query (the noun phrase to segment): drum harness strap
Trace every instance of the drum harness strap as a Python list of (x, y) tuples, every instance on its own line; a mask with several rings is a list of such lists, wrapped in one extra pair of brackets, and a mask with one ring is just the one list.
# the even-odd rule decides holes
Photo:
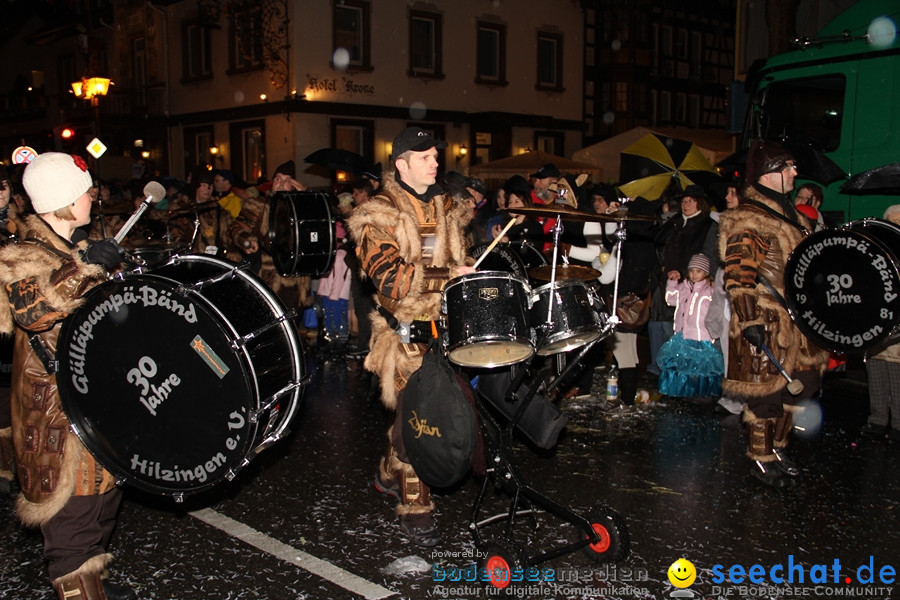
[[(58, 371), (59, 363), (39, 333), (32, 333), (29, 337), (29, 343), (36, 356), (40, 361), (49, 375), (53, 375)], [(36, 240), (26, 239), (22, 243), (30, 244), (58, 257), (67, 260), (71, 260), (70, 256), (48, 245)]]
[(29, 336), (29, 342), (36, 356), (40, 361), (49, 375), (53, 375), (57, 372), (59, 364), (55, 357), (50, 351), (43, 338), (37, 332)]
[[(809, 235), (811, 232), (800, 224), (790, 219), (786, 216), (755, 200), (743, 200), (742, 205), (754, 208), (762, 211), (776, 218), (781, 220), (797, 229), (804, 237)], [(784, 309), (789, 311), (786, 301), (784, 298), (766, 277), (758, 273), (757, 278), (758, 283), (762, 284), (766, 289)]]
[(384, 317), (388, 324), (401, 338), (401, 342), (405, 344), (414, 343), (425, 343), (434, 338), (438, 338), (441, 327), (440, 322), (431, 320), (416, 320), (409, 322), (401, 322), (392, 314), (386, 309), (380, 305), (376, 304), (377, 311)]

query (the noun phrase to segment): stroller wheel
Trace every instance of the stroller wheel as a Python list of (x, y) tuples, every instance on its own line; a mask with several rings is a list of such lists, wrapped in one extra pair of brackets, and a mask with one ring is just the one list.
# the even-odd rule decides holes
[(613, 511), (605, 508), (602, 512), (598, 511), (587, 515), (586, 518), (594, 531), (600, 539), (594, 543), (590, 543), (584, 548), (584, 552), (596, 562), (615, 562), (623, 559), (628, 555), (630, 544), (630, 539), (625, 525), (621, 518)]
[(486, 586), (491, 586), (498, 589), (505, 589), (513, 584), (514, 571), (519, 570), (518, 578), (521, 582), (521, 572), (526, 562), (522, 552), (512, 543), (489, 543), (478, 549), (481, 554), (479, 561), (479, 573), (484, 573), (483, 582)]

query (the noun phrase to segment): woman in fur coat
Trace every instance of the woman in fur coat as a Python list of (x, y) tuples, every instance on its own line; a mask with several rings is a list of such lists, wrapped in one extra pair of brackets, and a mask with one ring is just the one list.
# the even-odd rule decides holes
[(19, 242), (0, 248), (0, 296), (9, 309), (0, 312), (0, 333), (15, 335), (11, 390), (12, 435), (21, 492), (16, 508), (21, 521), (28, 526), (40, 526), (44, 539), (44, 554), (52, 584), (61, 599), (78, 600), (135, 597), (132, 590), (108, 583), (106, 567), (112, 556), (105, 551), (115, 524), (121, 496), (112, 475), (97, 462), (72, 431), (62, 408), (55, 378), (32, 348), (32, 342), (38, 342), (54, 353), (62, 320), (80, 305), (83, 293), (106, 279), (106, 270), (115, 267), (121, 259), (121, 248), (111, 239), (90, 243), (72, 239), (77, 228), (90, 222), (91, 199), (87, 193), (93, 182), (83, 159), (60, 153), (44, 153), (35, 158), (25, 169), (22, 181), (37, 214), (25, 218)]

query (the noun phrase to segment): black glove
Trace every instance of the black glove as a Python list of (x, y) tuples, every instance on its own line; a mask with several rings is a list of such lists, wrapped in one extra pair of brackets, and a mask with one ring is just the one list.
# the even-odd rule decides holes
[(123, 248), (113, 238), (108, 238), (91, 243), (82, 253), (83, 259), (86, 263), (102, 265), (108, 269), (112, 269), (120, 263), (124, 254)]
[(744, 328), (742, 332), (744, 338), (748, 341), (760, 351), (765, 342), (765, 325), (757, 324)]

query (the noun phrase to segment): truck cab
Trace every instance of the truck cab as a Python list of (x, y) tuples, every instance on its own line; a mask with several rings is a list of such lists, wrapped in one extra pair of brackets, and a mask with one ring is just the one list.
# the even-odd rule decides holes
[[(796, 144), (806, 144), (835, 163), (848, 178), (891, 163), (900, 163), (900, 48), (896, 24), (900, 19), (900, 4), (895, 0), (861, 0), (842, 13), (811, 39), (802, 38), (795, 41), (796, 49), (770, 58), (750, 71), (747, 82), (752, 92), (742, 138), (742, 148), (748, 148), (753, 138), (786, 139)], [(869, 216), (881, 217), (886, 207), (900, 201), (900, 180), (896, 190), (874, 189), (849, 193), (841, 189), (848, 179), (839, 179), (827, 184), (815, 180), (824, 190), (823, 212), (833, 222), (841, 223)], [(797, 178), (796, 187), (808, 180)]]

